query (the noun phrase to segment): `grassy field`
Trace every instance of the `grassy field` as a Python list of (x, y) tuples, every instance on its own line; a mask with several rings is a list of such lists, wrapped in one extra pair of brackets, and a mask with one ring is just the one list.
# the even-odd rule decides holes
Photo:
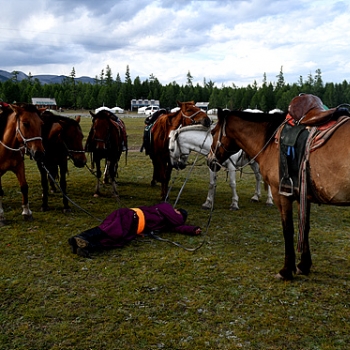
[[(160, 187), (150, 188), (152, 169), (150, 158), (139, 152), (143, 130), (143, 118), (123, 117), (128, 131), (130, 151), (126, 162), (123, 154), (119, 170), (119, 199), (113, 198), (110, 186), (102, 186), (104, 197), (92, 198), (95, 180), (88, 169), (76, 169), (71, 164), (68, 179), (68, 195), (82, 209), (72, 206), (72, 213), (62, 214), (62, 200), (59, 193), (50, 195), (51, 212), (41, 213), (41, 190), (38, 172), (34, 162), (26, 159), (27, 178), (30, 186), (30, 204), (34, 217), (33, 222), (23, 222), (21, 216), (21, 197), (16, 177), (10, 173), (3, 176), (5, 214), (9, 224), (0, 229), (0, 349), (87, 349), (347, 349), (350, 345), (350, 256), (349, 231), (350, 216), (347, 208), (316, 206), (312, 208), (311, 246), (314, 265), (310, 276), (298, 276), (291, 282), (283, 282), (273, 279), (283, 264), (284, 246), (278, 210), (265, 206), (266, 192), (260, 203), (250, 203), (254, 187), (254, 176), (250, 174), (237, 175), (237, 185), (241, 210), (234, 212), (228, 210), (231, 199), (230, 189), (224, 172), (219, 173), (215, 204), (208, 232), (201, 237), (193, 237), (164, 233), (161, 237), (176, 241), (189, 248), (195, 248), (205, 241), (201, 249), (191, 252), (167, 243), (147, 238), (139, 239), (123, 249), (113, 250), (94, 255), (94, 259), (84, 259), (72, 254), (67, 243), (69, 237), (95, 225), (115, 208), (155, 204), (160, 200)], [(200, 209), (207, 193), (209, 175), (203, 157), (194, 168), (178, 203), (189, 211), (189, 223), (206, 227), (211, 213)], [(174, 202), (181, 186), (189, 173), (185, 170), (173, 173), (170, 202)], [(91, 122), (85, 113), (82, 119), (82, 126), (86, 137)]]

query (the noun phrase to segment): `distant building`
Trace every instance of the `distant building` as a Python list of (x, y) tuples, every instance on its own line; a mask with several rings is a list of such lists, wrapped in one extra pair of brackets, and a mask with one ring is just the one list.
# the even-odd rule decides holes
[(141, 107), (150, 106), (148, 105), (158, 106), (159, 108), (160, 104), (159, 100), (149, 99), (132, 99), (131, 102), (131, 111), (136, 110)]
[(39, 108), (48, 108), (56, 110), (57, 108), (57, 106), (55, 98), (32, 97), (32, 104)]
[(195, 105), (195, 106), (204, 110), (205, 111), (207, 111), (208, 110), (209, 102), (197, 102)]

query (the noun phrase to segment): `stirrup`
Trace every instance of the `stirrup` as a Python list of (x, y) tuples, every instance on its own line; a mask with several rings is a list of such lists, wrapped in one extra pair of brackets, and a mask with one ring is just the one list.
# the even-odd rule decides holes
[[(279, 194), (286, 196), (292, 196), (293, 194), (293, 181), (290, 177), (288, 178), (283, 178), (280, 180), (279, 189)], [(285, 190), (289, 190), (288, 192)]]

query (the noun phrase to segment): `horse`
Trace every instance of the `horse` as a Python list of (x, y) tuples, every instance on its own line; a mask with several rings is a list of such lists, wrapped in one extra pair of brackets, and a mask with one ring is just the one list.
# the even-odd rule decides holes
[(156, 182), (161, 183), (161, 199), (166, 201), (167, 197), (168, 187), (172, 171), (172, 166), (170, 161), (169, 148), (169, 132), (176, 129), (181, 125), (185, 126), (193, 124), (200, 124), (204, 126), (209, 127), (212, 121), (208, 116), (205, 111), (195, 106), (194, 101), (183, 102), (177, 101), (179, 108), (176, 112), (161, 114), (150, 128), (150, 142), (146, 150), (146, 154), (150, 156), (153, 166), (153, 175), (151, 183), (151, 186), (155, 186)]
[(92, 124), (85, 147), (85, 151), (91, 153), (92, 167), (96, 166), (96, 174), (97, 180), (94, 193), (94, 197), (98, 197), (101, 195), (100, 190), (100, 180), (102, 175), (101, 168), (101, 160), (105, 158), (106, 164), (104, 175), (104, 183), (111, 181), (114, 195), (118, 196), (115, 178), (117, 175), (118, 163), (120, 159), (122, 152), (127, 150), (127, 137), (125, 125), (123, 121), (108, 110), (102, 110), (95, 114), (90, 111), (90, 115), (92, 116)]
[[(312, 138), (310, 148), (313, 152), (305, 152), (304, 157), (305, 161), (304, 166), (299, 169), (302, 176), (299, 190), (294, 190), (287, 195), (280, 191), (280, 184), (279, 165), (281, 142), (277, 135), (287, 122), (286, 114), (254, 114), (237, 111), (226, 112), (218, 111), (218, 122), (212, 132), (213, 138), (212, 148), (208, 158), (208, 165), (214, 170), (217, 163), (223, 163), (229, 156), (233, 152), (240, 148), (250, 157), (258, 162), (263, 179), (270, 185), (275, 203), (279, 210), (281, 217), (285, 247), (285, 255), (284, 266), (275, 277), (284, 280), (292, 280), (295, 274), (309, 275), (311, 269), (312, 261), (309, 244), (310, 216), (311, 203), (335, 205), (350, 205), (350, 163), (345, 160), (350, 160), (350, 149), (347, 142), (350, 136), (350, 118), (346, 117), (342, 118), (343, 122), (333, 132), (332, 136), (319, 147), (312, 147), (314, 142), (322, 140), (312, 134), (318, 130), (316, 126), (306, 128), (306, 132), (310, 133)], [(293, 204), (294, 200), (298, 202), (299, 216), (299, 228), (298, 251), (302, 253), (300, 262), (296, 267), (296, 256), (294, 244)], [(311, 108), (299, 109), (301, 120), (314, 122), (317, 115), (324, 116), (329, 115), (329, 111), (324, 111), (320, 108)], [(350, 115), (339, 108), (338, 112), (331, 110), (334, 119), (345, 114)], [(289, 108), (290, 114), (292, 104), (293, 99)], [(303, 236), (299, 235), (303, 228)]]
[(45, 212), (51, 209), (48, 204), (49, 184), (52, 192), (56, 192), (55, 179), (59, 176), (59, 182), (63, 197), (63, 212), (70, 212), (71, 210), (67, 197), (67, 188), (66, 175), (68, 172), (68, 159), (71, 159), (76, 167), (80, 168), (84, 167), (87, 162), (83, 145), (83, 133), (80, 124), (80, 115), (75, 119), (55, 114), (50, 111), (45, 111), (40, 115), (44, 122), (42, 129), (43, 144), (45, 149), (45, 156), (43, 161), (37, 161), (37, 166), (41, 175), (42, 195), (42, 202), (41, 211)]
[[(179, 169), (183, 169), (186, 167), (188, 158), (191, 151), (199, 153), (205, 156), (209, 153), (212, 142), (211, 130), (201, 125), (196, 125), (192, 126), (180, 127), (170, 132), (169, 139), (169, 149), (171, 162), (174, 168)], [(259, 169), (259, 165), (254, 161), (250, 161), (241, 149), (238, 152), (232, 155), (221, 165), (227, 169), (229, 180), (229, 184), (232, 190), (232, 201), (229, 208), (231, 210), (239, 210), (238, 200), (239, 200), (236, 189), (236, 172), (238, 168), (242, 168), (249, 165), (254, 173), (256, 181), (255, 192), (251, 200), (253, 202), (259, 202), (261, 195), (261, 182), (262, 178)], [(214, 201), (216, 177), (216, 173), (209, 168), (210, 177), (208, 194), (206, 200), (202, 205), (202, 209), (211, 209)], [(267, 187), (268, 195), (266, 205), (272, 206), (273, 202), (270, 188)]]
[(25, 173), (24, 155), (27, 154), (33, 159), (39, 161), (43, 159), (44, 151), (41, 134), (41, 128), (43, 123), (40, 117), (41, 110), (37, 109), (34, 105), (25, 103), (11, 104), (1, 103), (0, 110), (0, 224), (3, 225), (6, 223), (2, 201), (4, 193), (1, 182), (1, 177), (8, 171), (12, 171), (16, 176), (20, 185), (20, 189), (22, 194), (22, 216), (24, 220), (33, 220), (32, 212), (29, 207), (28, 198), (28, 184), (26, 180)]

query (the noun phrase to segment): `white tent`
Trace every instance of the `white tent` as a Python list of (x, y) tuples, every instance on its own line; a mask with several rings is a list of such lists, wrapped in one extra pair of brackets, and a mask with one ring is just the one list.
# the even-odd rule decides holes
[(114, 113), (124, 113), (124, 109), (121, 108), (116, 106), (116, 107), (111, 108), (111, 111)]
[(97, 113), (102, 110), (106, 110), (111, 112), (114, 113), (113, 110), (105, 106), (104, 106), (97, 108), (96, 110), (95, 108), (95, 113)]

